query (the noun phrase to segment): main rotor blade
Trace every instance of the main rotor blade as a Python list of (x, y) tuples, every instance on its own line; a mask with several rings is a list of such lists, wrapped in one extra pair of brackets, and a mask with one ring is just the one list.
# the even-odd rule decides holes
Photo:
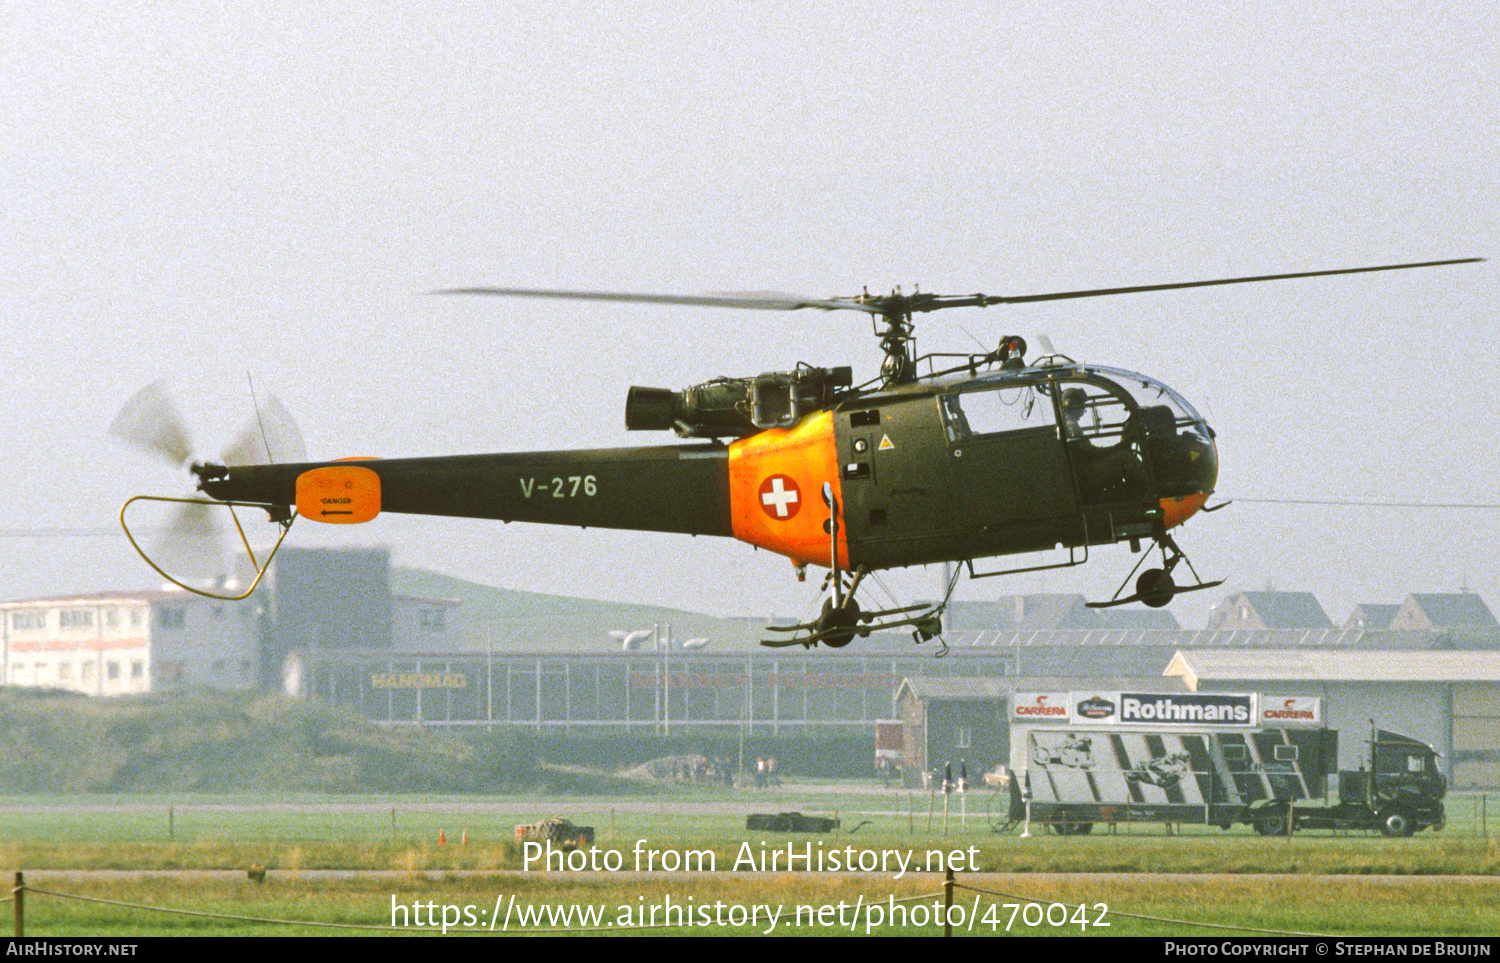
[(1173, 283), (1086, 290), (1019, 296), (984, 296), (984, 304), (1014, 304), (1193, 288), (1245, 283), (1375, 272), (1483, 262), (1484, 258), (1456, 259), (1352, 268)]
[(698, 295), (575, 291), (540, 289), (476, 287), (443, 289), (429, 293), (444, 295), (468, 295), (698, 306), (766, 310), (793, 310), (807, 308), (823, 310), (855, 310), (892, 319), (949, 308), (1016, 304), (1282, 280), (1387, 271), (1483, 262), (1484, 257), (1445, 260), (1266, 275), (1013, 296), (993, 296), (980, 293), (964, 295), (920, 293), (834, 298), (812, 298), (774, 292), (757, 292)]
[(793, 310), (807, 308), (826, 310), (858, 310), (874, 314), (882, 313), (876, 305), (845, 298), (822, 299), (775, 292), (755, 292), (700, 295), (679, 295), (640, 293), (575, 291), (536, 289), (474, 287), (437, 290), (429, 293), (441, 295), (467, 295), (679, 305), (765, 310)]
[(110, 434), (126, 443), (178, 465), (186, 465), (192, 454), (192, 444), (183, 418), (168, 394), (161, 380), (146, 386), (125, 404), (110, 426)]

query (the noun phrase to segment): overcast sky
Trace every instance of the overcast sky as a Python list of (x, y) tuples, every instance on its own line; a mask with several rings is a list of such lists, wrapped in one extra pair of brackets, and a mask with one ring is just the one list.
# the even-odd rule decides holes
[[(686, 292), (770, 289), (830, 297), (917, 283), (926, 291), (1013, 294), (1496, 254), (1499, 14), (1486, 4), (960, 3), (467, 3), (9, 3), (0, 12), (5, 63), (0, 145), (0, 598), (152, 585), (149, 573), (111, 526), (127, 495), (186, 491), (187, 477), (109, 439), (112, 416), (143, 383), (167, 377), (206, 454), (220, 449), (252, 411), (247, 374), (296, 414), (313, 457), (418, 455), (660, 443), (671, 438), (623, 431), (623, 402), (629, 384), (680, 388), (716, 376), (851, 362), (863, 381), (880, 361), (864, 317), (431, 297), (430, 289), (479, 284)], [(1152, 373), (1194, 400), (1220, 434), (1220, 496), (1500, 503), (1495, 261), (1461, 267), (947, 313), (920, 319), (921, 347), (956, 350), (1041, 331), (1073, 357)], [(509, 587), (743, 614), (807, 614), (816, 584), (797, 585), (785, 560), (729, 541), (387, 516), (358, 530), (297, 526), (296, 544), (389, 544), (397, 561)], [(1311, 590), (1340, 622), (1354, 604), (1471, 587), (1500, 608), (1500, 511), (1273, 506), (1243, 503), (1188, 523), (1178, 539), (1202, 574), (1237, 587)], [(1098, 551), (1085, 569), (978, 582), (960, 595), (1069, 590), (1106, 598), (1133, 564), (1123, 548)], [(886, 578), (901, 595), (931, 595), (940, 575), (921, 569)], [(1195, 625), (1223, 590), (1173, 603), (1180, 620)]]

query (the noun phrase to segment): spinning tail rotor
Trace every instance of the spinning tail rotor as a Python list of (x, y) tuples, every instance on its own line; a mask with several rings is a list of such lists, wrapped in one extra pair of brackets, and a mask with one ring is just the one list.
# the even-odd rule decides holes
[[(290, 527), (291, 519), (278, 522), (282, 530), (266, 559), (258, 561), (233, 504), (194, 496), (171, 497), (146, 495), (132, 498), (121, 508), (120, 521), (131, 544), (155, 571), (174, 585), (193, 593), (226, 600), (243, 599), (255, 590)], [(160, 460), (201, 477), (217, 467), (196, 458), (188, 425), (161, 380), (145, 387), (126, 403), (109, 428), (111, 436)], [(217, 459), (223, 465), (257, 465), (303, 461), (306, 457), (304, 440), (294, 421), (273, 395), (257, 406), (256, 417), (243, 428)], [(127, 520), (127, 512), (138, 500), (176, 505), (160, 536), (148, 551), (139, 543)], [(229, 594), (224, 580), (230, 566), (221, 512), (227, 508), (251, 568), (249, 587), (241, 594)], [(189, 579), (202, 583), (212, 581), (218, 591), (187, 584)]]

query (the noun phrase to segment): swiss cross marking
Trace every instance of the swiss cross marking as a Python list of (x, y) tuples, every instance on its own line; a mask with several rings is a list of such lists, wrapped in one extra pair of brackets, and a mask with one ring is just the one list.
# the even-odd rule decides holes
[(791, 477), (779, 474), (770, 476), (762, 482), (759, 488), (759, 497), (762, 508), (769, 517), (778, 520), (787, 520), (795, 516), (801, 507), (801, 498), (799, 486)]

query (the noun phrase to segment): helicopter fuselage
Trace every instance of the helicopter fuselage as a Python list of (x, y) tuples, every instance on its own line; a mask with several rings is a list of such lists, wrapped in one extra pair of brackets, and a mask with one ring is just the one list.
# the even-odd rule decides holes
[(1069, 363), (923, 381), (854, 396), (803, 416), (788, 428), (769, 428), (731, 442), (587, 450), (228, 467), (202, 474), (201, 490), (217, 500), (298, 510), (298, 516), (333, 523), (369, 520), (381, 511), (732, 537), (785, 556), (797, 564), (832, 565), (826, 484), (837, 513), (838, 568), (880, 569), (1153, 538), (1198, 511), (1214, 488), (1218, 461), (1211, 430), (1181, 397), (1148, 376)]

